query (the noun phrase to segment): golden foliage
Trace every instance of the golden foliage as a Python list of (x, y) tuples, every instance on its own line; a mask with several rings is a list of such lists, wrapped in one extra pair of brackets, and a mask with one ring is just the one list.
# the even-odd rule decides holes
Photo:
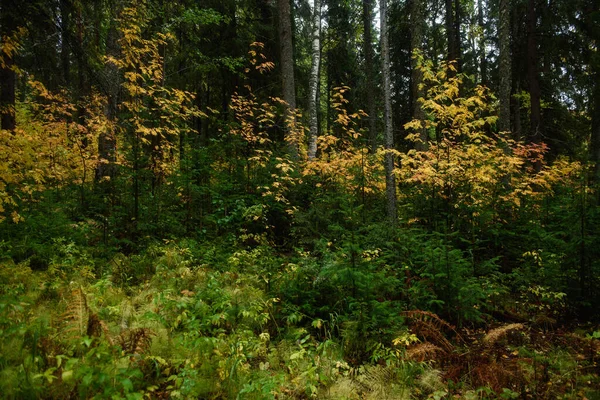
[[(295, 209), (286, 198), (289, 188), (301, 182), (297, 175), (297, 166), (294, 160), (287, 157), (274, 157), (275, 144), (269, 135), (268, 130), (276, 126), (280, 121), (281, 111), (286, 105), (284, 101), (277, 97), (270, 97), (264, 101), (259, 100), (254, 94), (250, 85), (244, 85), (244, 93), (237, 92), (233, 95), (229, 106), (234, 116), (234, 123), (230, 125), (229, 132), (232, 138), (240, 139), (238, 145), (245, 160), (245, 175), (249, 181), (267, 177), (263, 184), (259, 184), (258, 188), (263, 197), (268, 197), (286, 206), (286, 212), (293, 213)], [(299, 122), (301, 115), (297, 109), (294, 114), (287, 115), (284, 124), (290, 129), (286, 135), (286, 143), (298, 150), (301, 157), (306, 157), (306, 151), (300, 144), (304, 136), (304, 128)], [(249, 52), (251, 65), (264, 73), (271, 70), (270, 65), (261, 51), (263, 43), (253, 43)]]
[(15, 223), (22, 219), (18, 211), (19, 203), (26, 201), (36, 201), (36, 194), (50, 188), (61, 188), (71, 184), (82, 185), (90, 183), (93, 177), (92, 171), (97, 163), (97, 134), (106, 123), (103, 112), (103, 101), (99, 95), (94, 94), (79, 105), (86, 110), (87, 125), (77, 123), (77, 105), (70, 102), (66, 92), (51, 93), (40, 82), (30, 79), (29, 83), (32, 93), (27, 109), (24, 105), (17, 105), (17, 128), (14, 132), (0, 131), (0, 208), (0, 221), (10, 216)]
[(340, 187), (352, 192), (360, 192), (364, 194), (379, 193), (385, 189), (385, 183), (381, 178), (383, 174), (383, 153), (379, 152), (376, 156), (370, 155), (363, 142), (361, 133), (358, 127), (359, 120), (366, 115), (362, 110), (352, 114), (348, 114), (347, 105), (348, 101), (343, 95), (350, 89), (346, 86), (333, 88), (332, 101), (332, 108), (336, 114), (333, 126), (331, 131), (319, 137), (317, 141), (318, 154), (314, 160), (305, 160), (304, 167), (302, 172), (303, 176), (318, 176), (324, 184)]
[(130, 116), (121, 127), (128, 126), (130, 130), (124, 129), (124, 133), (134, 147), (140, 144), (149, 147), (151, 156), (150, 168), (156, 177), (162, 178), (173, 173), (177, 162), (179, 135), (190, 130), (188, 124), (184, 123), (194, 116), (205, 116), (193, 104), (194, 95), (187, 91), (167, 87), (165, 83), (164, 50), (170, 41), (175, 39), (171, 35), (158, 32), (150, 39), (144, 38), (142, 33), (150, 18), (145, 1), (138, 1), (135, 7), (128, 7), (123, 10), (119, 22), (120, 36), (119, 43), (121, 52), (119, 57), (107, 56), (104, 62), (114, 65), (123, 73), (124, 79), (122, 86), (127, 96), (120, 105)]
[(514, 140), (506, 133), (494, 134), (490, 132), (496, 121), (495, 111), (492, 107), (496, 98), (484, 87), (478, 85), (469, 96), (464, 96), (461, 88), (465, 77), (460, 74), (448, 79), (449, 64), (444, 64), (438, 71), (434, 70), (431, 63), (426, 63), (418, 56), (423, 74), (423, 87), (427, 88), (425, 98), (419, 99), (427, 116), (425, 121), (414, 120), (406, 124), (404, 128), (413, 133), (407, 134), (407, 139), (414, 142), (420, 142), (420, 129), (425, 128), (429, 135), (428, 147), (423, 151), (412, 150), (401, 156), (401, 166), (397, 171), (401, 181), (412, 184), (416, 192), (428, 198), (438, 197), (443, 199), (454, 209), (468, 218), (478, 217), (486, 210), (492, 210), (501, 205), (508, 208), (519, 207), (524, 198), (535, 198), (552, 190), (552, 186), (582, 168), (579, 164), (560, 160), (551, 167), (544, 164), (544, 155), (548, 148), (544, 143), (525, 143)]
[[(13, 32), (11, 36), (5, 35), (1, 37), (0, 46), (0, 68), (3, 69), (7, 68), (7, 59), (13, 59), (18, 53), (21, 49), (21, 41), (27, 33), (27, 29), (20, 27)], [(14, 64), (10, 66), (15, 72), (19, 72), (16, 66)]]

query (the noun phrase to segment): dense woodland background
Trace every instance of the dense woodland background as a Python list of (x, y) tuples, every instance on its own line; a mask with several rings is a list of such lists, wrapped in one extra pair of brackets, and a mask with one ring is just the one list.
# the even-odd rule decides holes
[(600, 302), (600, 5), (594, 0), (188, 0), (0, 0), (0, 392), (7, 398), (320, 398), (343, 399), (454, 398), (595, 398), (600, 397), (598, 311)]

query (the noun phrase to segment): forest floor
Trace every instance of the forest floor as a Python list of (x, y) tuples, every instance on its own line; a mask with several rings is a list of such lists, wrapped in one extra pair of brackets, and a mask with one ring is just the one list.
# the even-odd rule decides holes
[(421, 310), (395, 311), (396, 323), (387, 331), (355, 316), (311, 311), (300, 301), (294, 300), (293, 286), (303, 279), (302, 266), (285, 259), (278, 274), (268, 276), (249, 263), (248, 253), (204, 250), (200, 255), (184, 243), (157, 245), (138, 255), (115, 254), (107, 261), (94, 260), (89, 251), (61, 241), (49, 266), (33, 272), (29, 261), (16, 264), (8, 258), (0, 263), (0, 390), (3, 398), (79, 398), (322, 399), (362, 399), (461, 398), (600, 399), (600, 332), (593, 325), (571, 322), (562, 324), (544, 303), (536, 305), (538, 313), (523, 314), (514, 299), (496, 317), (455, 327), (432, 312)]

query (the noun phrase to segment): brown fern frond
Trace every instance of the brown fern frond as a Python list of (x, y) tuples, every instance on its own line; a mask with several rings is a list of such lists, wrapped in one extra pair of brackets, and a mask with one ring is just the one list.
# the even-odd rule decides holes
[(87, 335), (87, 336), (92, 337), (100, 337), (102, 333), (102, 330), (101, 321), (97, 314), (93, 313), (90, 313), (88, 318), (87, 331), (86, 329)]
[(427, 322), (433, 326), (435, 326), (440, 330), (446, 328), (450, 330), (455, 331), (455, 327), (447, 322), (441, 318), (436, 314), (431, 312), (420, 310), (411, 310), (402, 313), (406, 318), (415, 321), (420, 321)]
[(123, 332), (117, 337), (118, 343), (126, 354), (141, 354), (147, 351), (150, 347), (152, 341), (152, 337), (156, 335), (154, 332), (148, 328), (133, 328), (135, 329), (130, 329)]
[(89, 308), (87, 302), (87, 298), (81, 287), (72, 291), (67, 308), (62, 318), (66, 326), (64, 331), (67, 332), (73, 333), (78, 336), (82, 336), (86, 334), (88, 330), (89, 318)]
[(111, 346), (115, 344), (112, 336), (110, 333), (108, 326), (105, 321), (101, 320), (100, 321), (100, 325), (104, 334), (106, 339)]
[(432, 343), (426, 342), (418, 344), (411, 348), (407, 350), (406, 354), (408, 359), (415, 361), (422, 362), (424, 361), (435, 360), (437, 355), (441, 353), (446, 354), (448, 352)]
[(436, 344), (443, 348), (447, 352), (452, 352), (454, 346), (450, 342), (445, 336), (443, 332), (436, 326), (423, 321), (416, 321), (411, 327), (417, 336), (421, 336), (425, 340)]
[(524, 325), (520, 323), (513, 323), (496, 328), (491, 330), (487, 333), (483, 339), (483, 342), (489, 346), (491, 346), (498, 342), (501, 339), (511, 332), (524, 329)]
[(494, 362), (484, 363), (486, 362), (480, 362), (473, 366), (472, 370), (470, 372), (471, 379), (476, 386), (490, 386), (494, 391), (499, 392), (504, 387), (508, 387), (511, 383), (515, 383), (518, 379), (514, 369), (515, 367), (509, 364), (505, 364)]
[(413, 310), (402, 313), (410, 322), (411, 330), (418, 336), (443, 348), (446, 352), (450, 352), (455, 348), (446, 337), (443, 330), (451, 330), (460, 340), (460, 336), (453, 326), (433, 313), (421, 310)]
[(115, 344), (113, 340), (107, 325), (104, 321), (100, 319), (96, 313), (89, 312), (87, 331), (87, 336), (92, 337), (99, 337), (103, 334), (106, 339), (110, 345)]

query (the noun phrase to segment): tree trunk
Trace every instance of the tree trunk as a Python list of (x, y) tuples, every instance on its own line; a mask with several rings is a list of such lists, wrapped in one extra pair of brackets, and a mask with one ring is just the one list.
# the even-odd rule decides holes
[(427, 131), (424, 126), (425, 118), (425, 114), (419, 101), (424, 95), (423, 91), (420, 87), (423, 78), (422, 71), (418, 69), (418, 61), (415, 57), (416, 52), (422, 53), (423, 49), (423, 40), (425, 24), (425, 13), (423, 0), (412, 0), (411, 15), (411, 47), (413, 56), (411, 60), (411, 91), (412, 113), (413, 119), (421, 121), (422, 125), (419, 133), (420, 141), (416, 143), (416, 149), (422, 151), (427, 149)]
[(488, 84), (487, 57), (486, 59), (486, 41), (484, 15), (483, 0), (478, 0), (477, 6), (478, 10), (478, 24), (480, 31), (480, 38), (479, 42), (480, 58), (479, 65), (480, 63), (480, 84), (487, 86)]
[(368, 133), (369, 143), (369, 148), (370, 152), (375, 153), (377, 146), (377, 115), (375, 95), (375, 77), (373, 64), (374, 60), (374, 54), (372, 42), (372, 0), (363, 0), (362, 4), (363, 10), (362, 14), (364, 35), (363, 40), (365, 63), (365, 67), (367, 106), (367, 110), (369, 121)]
[(283, 99), (286, 103), (285, 114), (286, 133), (285, 138), (288, 143), (288, 147), (291, 157), (296, 158), (298, 154), (296, 139), (292, 137), (295, 130), (295, 112), (296, 108), (295, 87), (293, 49), (290, 0), (277, 0), (279, 23), (280, 54), (282, 85)]
[(529, 0), (528, 4), (527, 21), (527, 62), (528, 80), (531, 106), (530, 113), (530, 124), (529, 141), (533, 143), (539, 143), (542, 137), (541, 116), (541, 92), (539, 78), (537, 42), (536, 36), (537, 22), (537, 14), (535, 4), (535, 0)]
[(387, 14), (387, 0), (380, 0), (381, 39), (382, 68), (383, 82), (384, 106), (385, 144), (386, 153), (385, 156), (387, 215), (389, 222), (395, 225), (397, 216), (396, 207), (396, 185), (394, 171), (394, 157), (392, 151), (394, 148), (394, 143), (392, 119), (391, 90), (390, 67), (390, 63)]
[[(119, 72), (117, 66), (110, 62), (106, 62), (102, 76), (102, 81), (103, 91), (107, 99), (104, 111), (105, 116), (107, 120), (107, 124), (100, 134), (98, 140), (98, 146), (99, 160), (95, 176), (97, 181), (113, 178), (115, 173), (116, 151), (116, 135), (115, 128), (117, 115), (118, 101), (118, 96), (120, 88)], [(107, 54), (113, 56), (117, 56), (119, 51), (118, 40), (118, 33), (114, 21), (108, 30), (107, 41)]]
[(456, 53), (455, 58), (457, 71), (460, 72), (462, 71), (462, 63), (461, 40), (461, 28), (460, 30), (461, 19), (460, 0), (454, 0), (454, 37), (455, 45), (454, 45)]
[(447, 44), (447, 62), (456, 62), (455, 66), (458, 72), (460, 69), (460, 25), (458, 11), (458, 1), (449, 0), (445, 0), (445, 21)]
[(321, 20), (321, 4), (320, 0), (314, 0), (312, 43), (312, 60), (311, 71), (309, 79), (309, 93), (308, 110), (310, 118), (310, 135), (308, 153), (309, 160), (315, 159), (317, 150), (318, 124), (318, 99), (320, 60), (320, 42)]
[(60, 55), (63, 78), (63, 83), (65, 87), (68, 87), (70, 80), (70, 36), (69, 29), (71, 13), (69, 0), (60, 0), (59, 6), (60, 14), (61, 51)]
[(499, 91), (499, 121), (498, 123), (499, 131), (510, 131), (511, 119), (510, 111), (511, 103), (511, 90), (512, 84), (511, 80), (512, 76), (511, 66), (510, 41), (510, 0), (500, 0), (499, 21), (499, 74), (500, 78)]
[[(15, 109), (16, 95), (15, 89), (16, 87), (16, 74), (14, 70), (14, 54), (11, 52), (3, 52), (0, 56), (4, 60), (3, 65), (0, 69), (0, 128), (5, 130), (14, 131), (16, 127)], [(3, 0), (0, 4), (0, 33), (2, 37), (2, 41), (13, 37), (17, 29), (17, 25), (15, 17), (15, 4), (11, 1)]]
[(590, 103), (591, 103), (591, 113), (592, 117), (590, 155), (590, 159), (593, 164), (593, 171), (592, 182), (596, 185), (600, 183), (600, 64), (599, 66), (600, 60), (592, 60), (592, 77), (594, 77), (594, 86)]

